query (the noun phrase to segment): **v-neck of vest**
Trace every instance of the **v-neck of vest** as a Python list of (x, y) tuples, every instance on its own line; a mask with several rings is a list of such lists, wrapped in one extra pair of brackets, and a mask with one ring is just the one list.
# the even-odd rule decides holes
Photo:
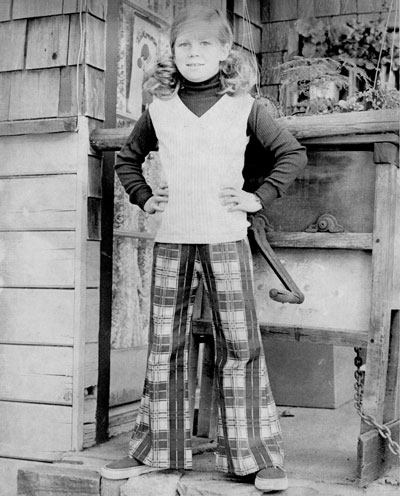
[(177, 98), (179, 102), (187, 112), (189, 115), (193, 116), (194, 119), (199, 120), (206, 117), (207, 116), (217, 107), (219, 103), (227, 97), (227, 95), (225, 94), (220, 98), (205, 112), (200, 116), (196, 115), (182, 100), (179, 95), (176, 95)]

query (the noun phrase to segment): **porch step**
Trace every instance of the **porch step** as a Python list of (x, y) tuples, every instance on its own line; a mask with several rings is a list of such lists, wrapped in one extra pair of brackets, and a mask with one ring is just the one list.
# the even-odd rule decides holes
[(59, 465), (49, 465), (36, 467), (32, 469), (28, 468), (21, 468), (18, 472), (17, 482), (18, 496), (100, 496), (100, 474), (96, 471), (85, 469), (71, 468), (61, 464)]

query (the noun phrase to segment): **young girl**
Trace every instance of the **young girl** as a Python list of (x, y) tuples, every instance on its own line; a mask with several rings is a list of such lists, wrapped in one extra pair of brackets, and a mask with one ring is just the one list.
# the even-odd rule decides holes
[[(200, 276), (205, 281), (213, 317), (216, 356), (215, 365), (218, 389), (218, 447), (216, 451), (216, 465), (219, 470), (241, 476), (256, 473), (255, 485), (261, 491), (284, 490), (288, 485), (284, 465), (281, 432), (276, 409), (269, 384), (255, 308), (251, 254), (247, 240), (247, 214), (256, 212), (284, 193), (306, 163), (305, 149), (286, 131), (278, 127), (261, 103), (248, 95), (255, 82), (255, 71), (250, 59), (232, 50), (233, 33), (225, 17), (218, 10), (194, 6), (177, 14), (170, 32), (171, 58), (160, 62), (147, 82), (147, 89), (156, 97), (136, 124), (127, 142), (118, 155), (116, 171), (131, 201), (148, 213), (162, 212), (162, 221), (155, 239), (151, 299), (151, 320), (147, 369), (141, 405), (130, 444), (129, 457), (103, 467), (102, 476), (113, 479), (128, 478), (154, 469), (192, 469), (191, 433), (188, 386), (188, 353), (194, 297)], [(260, 144), (274, 156), (274, 165), (264, 163), (265, 178), (254, 194), (243, 190), (244, 157), (249, 140)], [(142, 165), (148, 153), (156, 148), (157, 142), (167, 184), (153, 192), (143, 177)]]

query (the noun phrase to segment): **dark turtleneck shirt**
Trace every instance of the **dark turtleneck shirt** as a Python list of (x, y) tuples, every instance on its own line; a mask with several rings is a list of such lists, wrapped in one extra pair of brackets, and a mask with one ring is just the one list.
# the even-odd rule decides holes
[[(280, 127), (270, 115), (265, 106), (261, 101), (255, 99), (248, 119), (247, 132), (250, 140), (246, 150), (243, 173), (244, 181), (244, 190), (256, 193), (259, 197), (264, 207), (278, 197), (282, 196), (307, 163), (305, 148), (286, 130)], [(126, 143), (117, 156), (115, 168), (119, 178), (132, 203), (142, 208), (146, 202), (152, 195), (152, 190), (146, 182), (142, 172), (142, 165), (147, 155), (152, 151), (157, 150), (157, 137), (151, 119), (149, 111), (145, 110), (135, 125)], [(221, 98), (219, 73), (205, 82), (195, 83), (184, 80), (179, 90), (178, 95), (187, 108), (197, 116), (203, 115)], [(229, 133), (229, 129), (222, 129), (221, 134), (221, 140), (225, 133)], [(180, 124), (171, 122), (171, 126)]]

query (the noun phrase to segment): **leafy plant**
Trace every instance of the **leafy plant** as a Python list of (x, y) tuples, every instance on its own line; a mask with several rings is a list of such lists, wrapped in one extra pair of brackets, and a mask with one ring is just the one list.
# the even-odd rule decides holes
[(369, 83), (368, 77), (364, 70), (359, 68), (351, 60), (335, 60), (330, 58), (324, 57), (307, 58), (303, 57), (296, 57), (292, 60), (284, 63), (279, 66), (282, 92), (284, 92), (294, 84), (297, 84), (299, 94), (308, 95), (310, 84), (318, 86), (323, 86), (329, 81), (333, 82), (338, 89), (348, 88), (350, 82), (350, 78), (358, 78), (363, 80), (368, 87)]
[(343, 60), (350, 60), (356, 65), (369, 72), (375, 71), (380, 64), (390, 64), (393, 71), (398, 71), (400, 64), (400, 43), (399, 33), (395, 31), (386, 31), (384, 20), (373, 20), (362, 22), (355, 19), (340, 24), (313, 18), (301, 18), (296, 21), (295, 28), (301, 38), (300, 49), (302, 54), (305, 58), (314, 57), (325, 57)]

